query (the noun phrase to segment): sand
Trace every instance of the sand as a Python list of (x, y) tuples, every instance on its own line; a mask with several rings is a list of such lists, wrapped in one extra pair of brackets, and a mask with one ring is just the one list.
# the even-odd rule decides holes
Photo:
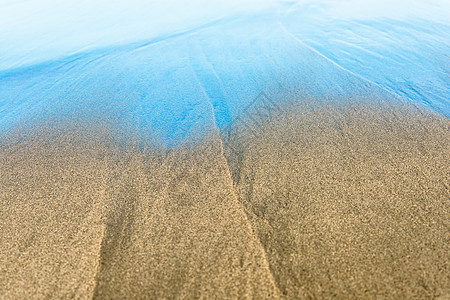
[(427, 299), (450, 296), (450, 195), (449, 186), (450, 144), (449, 121), (410, 105), (373, 99), (330, 104), (305, 100), (285, 105), (285, 112), (259, 126), (252, 120), (245, 120), (248, 130), (236, 129), (228, 147), (227, 155), (239, 201), (244, 205), (246, 213), (267, 254), (271, 270), (282, 295), (289, 299), (308, 298), (352, 298)]
[(410, 105), (376, 99), (353, 100), (339, 104), (304, 99), (284, 104), (276, 115), (257, 124), (247, 121), (245, 126), (235, 125), (223, 141), (216, 130), (206, 134), (197, 142), (184, 144), (169, 150), (136, 142), (134, 137), (93, 122), (57, 121), (19, 129), (0, 139), (0, 299), (42, 299), (47, 298), (112, 299), (195, 298), (220, 299), (384, 298), (388, 299), (449, 297), (450, 293), (450, 204), (449, 199), (450, 121)]
[(134, 147), (131, 139), (125, 144), (119, 143), (118, 134), (105, 128), (92, 129), (81, 124), (68, 124), (64, 126), (36, 126), (30, 138), (13, 137), (2, 147), (0, 165), (2, 187), (0, 197), (3, 208), (1, 212), (0, 293), (2, 299), (62, 298), (105, 299), (206, 297), (211, 298), (266, 298), (277, 297), (278, 293), (263, 249), (235, 195), (218, 134), (208, 135), (197, 145), (181, 146), (166, 153), (159, 150)]

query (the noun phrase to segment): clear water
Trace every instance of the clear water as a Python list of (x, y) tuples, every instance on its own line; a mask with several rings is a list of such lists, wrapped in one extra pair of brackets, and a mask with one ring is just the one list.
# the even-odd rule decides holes
[(392, 94), (429, 108), (446, 117), (450, 114), (449, 94), (450, 88), (450, 3), (435, 1), (293, 1), (179, 1), (83, 1), (18, 0), (0, 2), (0, 135), (18, 123), (54, 115), (94, 115), (104, 112), (116, 116), (118, 122), (154, 132), (168, 145), (175, 144), (194, 128), (204, 129), (211, 122), (220, 129), (230, 124), (260, 92), (264, 92), (276, 102), (285, 97), (309, 97), (338, 101), (357, 96)]

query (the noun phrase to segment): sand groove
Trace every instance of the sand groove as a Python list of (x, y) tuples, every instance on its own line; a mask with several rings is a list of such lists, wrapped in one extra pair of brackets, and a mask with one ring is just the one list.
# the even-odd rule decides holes
[[(255, 230), (252, 227), (252, 225), (245, 211), (245, 208), (239, 200), (236, 194), (236, 191), (234, 186), (235, 184), (232, 177), (231, 171), (225, 156), (225, 149), (222, 140), (220, 140), (221, 148), (221, 159), (223, 164), (224, 164), (227, 171), (228, 183), (230, 190), (232, 190), (233, 198), (238, 206), (240, 207), (243, 215), (247, 222), (248, 231), (252, 232), (253, 238), (259, 242), (258, 246), (264, 254), (264, 262), (265, 260), (264, 268), (268, 268), (267, 269), (271, 276), (271, 282), (272, 280), (276, 286), (277, 282), (274, 279), (274, 275), (270, 267), (269, 262), (267, 256), (266, 250), (261, 243), (261, 241)], [(280, 293), (278, 286), (277, 287), (277, 295), (281, 294)]]

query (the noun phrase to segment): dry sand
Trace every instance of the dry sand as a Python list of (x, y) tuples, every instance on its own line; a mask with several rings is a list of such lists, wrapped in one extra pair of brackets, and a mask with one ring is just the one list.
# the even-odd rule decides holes
[(432, 298), (450, 296), (450, 204), (449, 183), (450, 137), (448, 120), (403, 104), (388, 104), (380, 100), (353, 101), (336, 105), (302, 100), (285, 106), (282, 113), (258, 126), (249, 121), (245, 127), (233, 128), (230, 140), (223, 144), (217, 132), (206, 134), (198, 143), (182, 145), (168, 152), (134, 142), (133, 138), (111, 130), (107, 125), (69, 122), (67, 126), (49, 124), (19, 130), (0, 141), (0, 299), (82, 298), (115, 299), (161, 298), (252, 299), (281, 298)]

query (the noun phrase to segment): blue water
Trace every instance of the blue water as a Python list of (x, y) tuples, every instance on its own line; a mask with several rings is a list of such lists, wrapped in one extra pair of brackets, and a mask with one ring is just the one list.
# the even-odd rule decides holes
[[(378, 11), (368, 3), (364, 14), (359, 11), (351, 14), (336, 11), (336, 7), (329, 4), (316, 4), (307, 11), (303, 5), (292, 8), (283, 14), (282, 23), (291, 32), (303, 42), (340, 66), (390, 91), (414, 102), (419, 103), (435, 111), (448, 117), (450, 113), (449, 97), (450, 93), (450, 2), (442, 3), (424, 2), (429, 5), (413, 2), (405, 2), (406, 7), (395, 5), (395, 1)], [(415, 9), (408, 14), (407, 9)], [(390, 13), (390, 9), (399, 11)], [(371, 9), (376, 11), (370, 14)]]
[(232, 122), (262, 90), (275, 102), (287, 97), (307, 97), (339, 102), (351, 98), (396, 96), (426, 107), (446, 117), (450, 115), (449, 93), (450, 89), (450, 23), (447, 19), (450, 4), (426, 1), (413, 4), (377, 1), (319, 1), (208, 1), (198, 0), (190, 2), (168, 1), (110, 3), (105, 1), (75, 1), (26, 0), (0, 2), (0, 135), (17, 124), (54, 116), (113, 116), (116, 122), (143, 132), (151, 132), (154, 138), (170, 146), (186, 138), (191, 131), (209, 128), (222, 129)]

